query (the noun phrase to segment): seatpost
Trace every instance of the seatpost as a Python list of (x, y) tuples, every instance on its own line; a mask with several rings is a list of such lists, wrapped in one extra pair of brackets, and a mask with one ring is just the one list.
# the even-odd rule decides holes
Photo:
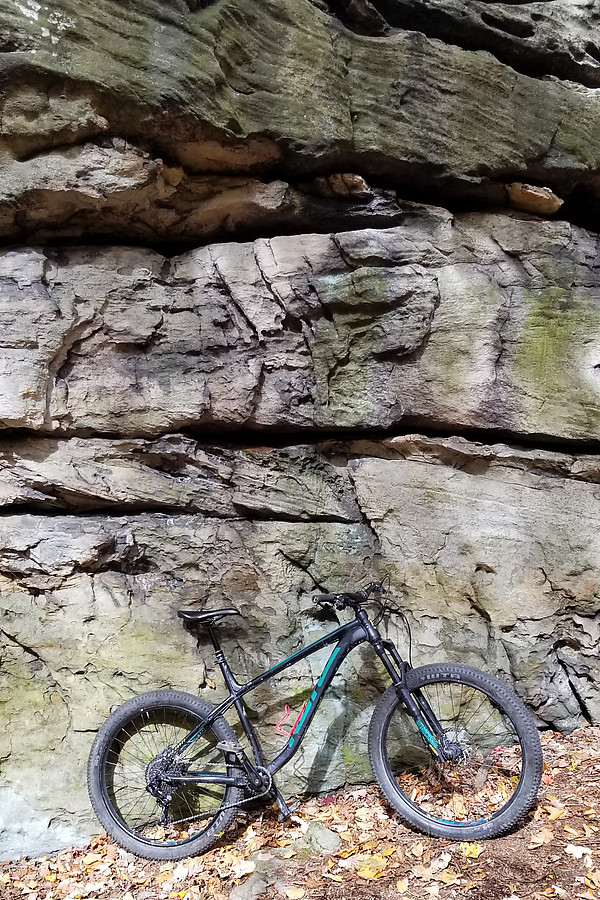
[(210, 638), (214, 649), (217, 656), (221, 649), (215, 631), (213, 623), (206, 623), (205, 627), (208, 632)]
[(214, 623), (206, 623), (206, 627), (215, 652), (215, 658), (222, 672), (225, 683), (230, 692), (233, 693), (240, 687), (238, 683), (230, 669), (222, 649), (221, 648), (216, 633)]

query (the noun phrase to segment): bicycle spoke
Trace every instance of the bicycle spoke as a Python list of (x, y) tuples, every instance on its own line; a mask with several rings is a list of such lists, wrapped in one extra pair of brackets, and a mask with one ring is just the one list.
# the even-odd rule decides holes
[(398, 706), (389, 724), (386, 741), (387, 753), (398, 788), (406, 798), (422, 812), (436, 821), (461, 823), (480, 822), (490, 818), (505, 806), (514, 790), (520, 774), (519, 738), (510, 721), (484, 693), (472, 687), (441, 681), (420, 689), (442, 730), (445, 741), (453, 750), (455, 758), (444, 762), (431, 756), (427, 743), (404, 707)]
[[(203, 820), (217, 815), (228, 789), (217, 783), (175, 783), (169, 786), (168, 773), (171, 761), (168, 755), (161, 760), (161, 754), (170, 748), (175, 748), (198, 723), (199, 719), (191, 714), (166, 707), (162, 709), (143, 710), (116, 734), (107, 752), (104, 767), (107, 794), (113, 807), (126, 828), (146, 841), (172, 844), (199, 836), (208, 826)], [(194, 762), (207, 771), (207, 766), (215, 765), (225, 776), (227, 769), (222, 753), (216, 749), (216, 741), (211, 740), (212, 732), (208, 731), (186, 749), (175, 764), (175, 772), (187, 770)], [(148, 779), (153, 777), (153, 766), (159, 797), (152, 796), (148, 790)], [(163, 806), (170, 821), (169, 825), (161, 824), (164, 817)]]

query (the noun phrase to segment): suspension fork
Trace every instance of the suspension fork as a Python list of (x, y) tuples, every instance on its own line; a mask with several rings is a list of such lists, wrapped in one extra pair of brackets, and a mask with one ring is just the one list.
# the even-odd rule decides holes
[[(395, 689), (400, 699), (414, 720), (417, 727), (432, 753), (442, 761), (446, 758), (443, 750), (444, 740), (444, 732), (430, 705), (420, 690), (411, 693), (405, 688), (406, 675), (411, 666), (403, 660), (393, 642), (387, 639), (381, 639), (380, 647), (373, 641), (376, 650), (393, 679)], [(385, 653), (389, 654), (398, 670), (396, 675), (393, 667), (386, 658)]]

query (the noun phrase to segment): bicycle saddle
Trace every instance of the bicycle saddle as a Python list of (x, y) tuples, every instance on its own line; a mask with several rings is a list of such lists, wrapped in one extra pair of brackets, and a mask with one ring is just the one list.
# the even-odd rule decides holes
[(178, 616), (188, 623), (199, 625), (214, 625), (220, 617), (231, 615), (242, 615), (237, 609), (233, 608), (220, 609), (204, 611), (182, 610), (178, 610)]

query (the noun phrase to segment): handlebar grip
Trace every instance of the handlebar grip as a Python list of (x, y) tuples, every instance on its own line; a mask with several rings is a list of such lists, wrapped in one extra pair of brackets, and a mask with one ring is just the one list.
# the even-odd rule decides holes
[(370, 594), (375, 593), (386, 593), (381, 582), (374, 582), (359, 591), (351, 592), (346, 591), (338, 593), (328, 593), (313, 595), (312, 599), (314, 603), (318, 604), (329, 603), (335, 605), (337, 609), (341, 609), (348, 605), (360, 604), (368, 600)]
[(354, 592), (346, 592), (342, 595), (347, 601), (361, 603), (368, 599), (368, 593), (364, 590)]
[(339, 595), (337, 594), (328, 593), (326, 594), (321, 594), (313, 595), (312, 599), (314, 603), (334, 603)]

